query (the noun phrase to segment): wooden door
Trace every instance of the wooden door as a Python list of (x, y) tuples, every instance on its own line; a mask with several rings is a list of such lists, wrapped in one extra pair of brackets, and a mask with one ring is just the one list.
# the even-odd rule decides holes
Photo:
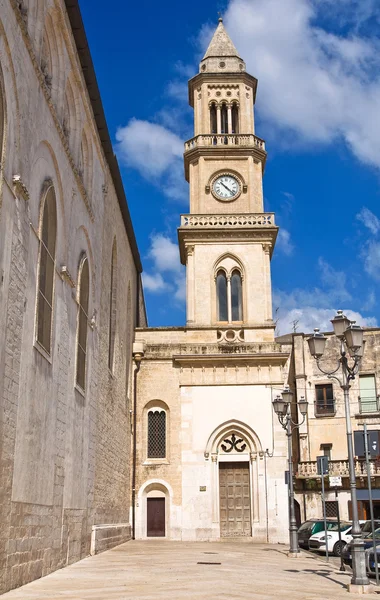
[(165, 498), (147, 498), (147, 537), (165, 537)]
[(249, 462), (220, 462), (219, 467), (220, 507), (220, 532), (221, 537), (230, 537), (251, 536), (250, 485)]

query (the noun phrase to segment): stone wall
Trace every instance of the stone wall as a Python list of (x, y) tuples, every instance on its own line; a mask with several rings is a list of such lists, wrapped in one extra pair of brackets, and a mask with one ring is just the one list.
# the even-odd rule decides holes
[[(129, 538), (130, 488), (129, 484), (130, 438), (129, 408), (132, 340), (138, 312), (144, 326), (144, 307), (140, 289), (139, 262), (126, 218), (125, 199), (116, 193), (113, 171), (107, 161), (103, 143), (100, 139), (64, 1), (18, 3), (13, 0), (2, 0), (0, 14), (0, 89), (4, 101), (0, 116), (5, 134), (0, 142), (0, 430), (0, 594), (82, 558), (90, 553), (93, 524), (122, 525), (121, 530), (103, 528), (99, 551)], [(57, 210), (57, 235), (54, 286), (51, 354), (44, 353), (36, 342), (35, 325), (42, 204), (47, 181), (54, 186)], [(77, 335), (79, 266), (84, 254), (89, 260), (90, 284), (87, 337), (86, 391), (76, 385), (76, 343)], [(111, 373), (108, 364), (111, 253), (115, 241), (118, 257), (114, 368)], [(44, 56), (48, 46), (52, 56)]]

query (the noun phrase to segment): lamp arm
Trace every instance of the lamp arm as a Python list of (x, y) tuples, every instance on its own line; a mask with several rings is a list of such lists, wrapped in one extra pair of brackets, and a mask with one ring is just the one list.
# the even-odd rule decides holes
[(341, 361), (342, 360), (338, 360), (337, 368), (331, 371), (327, 371), (322, 368), (320, 362), (320, 358), (316, 358), (316, 360), (318, 368), (321, 372), (329, 377), (331, 377), (340, 369)]
[(303, 416), (302, 421), (298, 423), (294, 422), (290, 417), (290, 421), (292, 428), (292, 430), (300, 428), (305, 422), (306, 418), (306, 414), (304, 415)]
[(348, 360), (345, 354), (344, 354), (341, 359), (342, 361), (343, 369), (346, 369), (347, 375), (347, 380), (348, 382), (355, 379), (355, 377), (358, 372), (360, 368), (361, 362), (361, 357), (354, 356), (354, 363), (352, 367), (351, 368), (348, 364)]

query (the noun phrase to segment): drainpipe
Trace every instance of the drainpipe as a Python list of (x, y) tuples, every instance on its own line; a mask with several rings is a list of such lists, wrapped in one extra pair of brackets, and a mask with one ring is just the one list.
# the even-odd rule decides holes
[(136, 450), (137, 434), (136, 430), (137, 416), (137, 376), (140, 370), (141, 362), (144, 355), (144, 342), (135, 342), (133, 345), (133, 356), (135, 361), (136, 367), (134, 371), (133, 400), (133, 436), (132, 459), (132, 495), (131, 499), (132, 509), (132, 539), (135, 540), (135, 515), (136, 493)]

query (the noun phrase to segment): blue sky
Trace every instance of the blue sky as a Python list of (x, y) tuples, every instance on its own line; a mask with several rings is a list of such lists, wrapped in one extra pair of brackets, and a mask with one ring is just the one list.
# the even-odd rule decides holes
[(309, 331), (318, 326), (329, 329), (329, 320), (336, 309), (342, 308), (361, 325), (380, 326), (380, 41), (377, 34), (380, 23), (380, 6), (378, 0), (193, 0), (191, 5), (173, 0), (157, 3), (148, 0), (132, 3), (116, 0), (105, 7), (99, 0), (81, 0), (80, 4), (98, 79), (109, 128), (117, 152), (144, 268), (145, 292), (149, 325), (185, 325), (185, 273), (179, 262), (176, 230), (182, 213), (188, 213), (188, 191), (183, 175), (183, 141), (192, 137), (192, 112), (187, 103), (187, 79), (198, 72), (198, 64), (217, 24), (218, 10), (223, 12), (225, 26), (251, 74), (259, 79), (256, 106), (256, 134), (266, 140), (268, 155), (264, 184), (265, 207), (268, 212), (275, 212), (280, 231), (272, 263), (273, 308), (280, 335), (292, 330)]

